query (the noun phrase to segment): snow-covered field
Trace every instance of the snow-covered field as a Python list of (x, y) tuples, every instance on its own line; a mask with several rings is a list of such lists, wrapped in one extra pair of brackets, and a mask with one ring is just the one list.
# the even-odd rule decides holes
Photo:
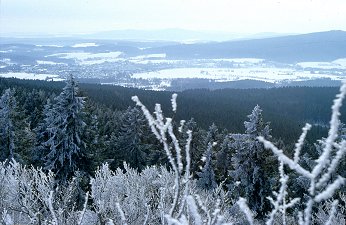
[(38, 47), (52, 47), (61, 48), (65, 46), (61, 45), (35, 45)]
[(95, 43), (80, 43), (78, 44), (73, 45), (70, 47), (76, 48), (91, 47), (95, 47), (100, 46)]
[(29, 79), (32, 80), (50, 80), (57, 81), (61, 81), (64, 79), (59, 78), (59, 76), (58, 75), (48, 74), (41, 74), (27, 73), (21, 72), (17, 73), (15, 72), (11, 72), (9, 73), (0, 73), (0, 77), (9, 78)]
[(341, 80), (342, 76), (331, 75), (327, 74), (312, 74), (307, 71), (297, 71), (293, 69), (277, 68), (265, 68), (260, 67), (256, 68), (180, 68), (168, 69), (157, 71), (132, 74), (132, 78), (151, 79), (159, 78), (160, 79), (176, 79), (189, 78), (210, 79), (219, 82), (233, 81), (249, 79), (256, 80), (264, 81), (274, 83), (285, 81), (301, 81), (320, 78), (329, 78), (333, 80)]
[(83, 65), (87, 65), (100, 64), (106, 62), (115, 62), (123, 60), (122, 58), (117, 58), (123, 53), (122, 52), (115, 52), (97, 53), (79, 52), (59, 53), (46, 56), (46, 57), (55, 56), (61, 58), (70, 59), (74, 59), (76, 63)]
[(220, 59), (214, 59), (214, 61), (221, 61), (237, 63), (254, 63), (252, 64), (260, 63), (264, 61), (264, 59), (252, 58), (222, 58)]
[(310, 68), (327, 69), (346, 69), (346, 58), (340, 58), (342, 59), (338, 59), (331, 62), (302, 62), (296, 64), (304, 68)]
[(64, 63), (59, 63), (51, 61), (36, 60), (37, 64), (40, 65), (67, 65)]

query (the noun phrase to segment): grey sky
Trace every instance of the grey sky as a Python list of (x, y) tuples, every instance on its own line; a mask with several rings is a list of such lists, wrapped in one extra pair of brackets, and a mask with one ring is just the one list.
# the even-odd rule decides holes
[(86, 33), (98, 31), (125, 29), (145, 29), (178, 28), (197, 30), (214, 30), (241, 33), (275, 32), (288, 33), (303, 33), (328, 30), (346, 30), (346, 0), (340, 0), (210, 0), (0, 0), (0, 33)]

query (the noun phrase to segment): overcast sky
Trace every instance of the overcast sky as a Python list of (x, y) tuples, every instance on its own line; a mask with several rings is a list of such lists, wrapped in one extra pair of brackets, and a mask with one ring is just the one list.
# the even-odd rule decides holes
[(146, 29), (179, 28), (198, 30), (212, 30), (242, 33), (276, 32), (281, 33), (304, 33), (331, 30), (346, 30), (346, 0), (341, 0), (0, 0), (0, 33), (87, 33), (99, 31), (126, 29)]

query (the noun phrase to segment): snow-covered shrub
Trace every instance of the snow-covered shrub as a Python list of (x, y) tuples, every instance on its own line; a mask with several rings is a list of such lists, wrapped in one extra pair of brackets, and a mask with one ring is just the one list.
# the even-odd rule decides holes
[[(102, 224), (111, 219), (114, 221), (121, 221), (121, 215), (119, 211), (119, 205), (122, 210), (129, 224), (142, 224), (147, 220), (151, 224), (157, 223), (154, 210), (158, 208), (159, 196), (159, 185), (156, 179), (163, 174), (168, 172), (163, 169), (160, 171), (154, 167), (146, 168), (140, 173), (124, 164), (125, 172), (120, 169), (113, 173), (109, 168), (107, 164), (103, 164), (97, 171), (94, 178), (91, 181), (91, 195), (93, 199), (94, 208)], [(167, 181), (167, 185), (169, 185), (169, 181)]]
[(46, 173), (39, 169), (24, 166), (14, 161), (8, 162), (0, 163), (0, 211), (2, 214), (3, 223), (11, 221), (14, 224), (22, 225), (37, 224), (53, 224), (57, 225), (74, 224), (81, 224), (82, 219), (86, 205), (84, 205), (82, 212), (79, 212), (76, 206), (76, 189), (78, 184), (73, 180), (66, 186), (55, 187), (56, 183), (54, 174), (51, 172)]
[[(293, 159), (288, 157), (272, 143), (263, 137), (258, 138), (265, 146), (267, 148), (271, 149), (278, 158), (281, 163), (286, 165), (293, 171), (309, 180), (308, 196), (306, 201), (301, 203), (304, 207), (304, 211), (298, 213), (298, 223), (302, 225), (308, 225), (319, 220), (326, 224), (334, 224), (343, 220), (344, 218), (338, 218), (338, 199), (329, 204), (331, 210), (324, 216), (322, 215), (325, 211), (322, 205), (324, 202), (334, 197), (337, 191), (345, 184), (346, 180), (345, 178), (337, 174), (338, 167), (341, 161), (346, 156), (346, 140), (342, 139), (338, 140), (340, 124), (340, 120), (339, 119), (342, 102), (346, 95), (346, 82), (340, 87), (340, 92), (337, 96), (332, 107), (332, 114), (330, 122), (330, 127), (327, 138), (323, 140), (322, 149), (321, 153), (312, 169), (308, 170), (304, 168), (299, 164), (302, 147), (308, 131), (311, 127), (311, 124), (306, 124), (300, 137), (295, 146), (294, 155)], [(279, 193), (275, 193), (277, 202), (272, 199), (270, 200), (274, 206), (270, 219), (267, 222), (267, 224), (274, 224), (272, 219), (276, 214), (278, 212), (283, 212), (282, 208), (292, 207), (294, 202), (295, 203), (303, 199), (294, 199), (292, 204), (284, 202), (286, 194), (287, 196), (286, 185), (289, 177), (283, 173), (283, 169), (282, 167), (281, 178), (281, 187)], [(315, 216), (319, 216), (324, 219), (313, 218), (315, 206), (320, 206), (319, 210)]]
[[(316, 213), (314, 213), (312, 220), (312, 224), (321, 225), (323, 225), (327, 223), (327, 222), (330, 218), (330, 213), (332, 209), (333, 200), (330, 200), (318, 205), (318, 208)], [(342, 211), (341, 213), (341, 208), (339, 205), (336, 209), (335, 213), (331, 219), (331, 224), (344, 225), (346, 224), (346, 220), (345, 215)]]
[[(163, 201), (170, 209), (167, 211), (162, 207), (160, 213), (166, 219), (160, 223), (175, 224), (225, 224), (228, 222), (232, 221), (232, 218), (223, 215), (223, 213), (227, 214), (225, 208), (220, 207), (225, 199), (218, 199), (219, 196), (214, 197), (213, 202), (205, 196), (203, 196), (198, 193), (194, 193), (195, 188), (190, 174), (191, 159), (190, 158), (190, 144), (192, 140), (192, 134), (191, 130), (186, 131), (187, 139), (184, 147), (182, 149), (176, 134), (175, 134), (172, 122), (172, 118), (166, 118), (163, 114), (160, 104), (156, 104), (154, 115), (152, 115), (149, 111), (140, 101), (136, 95), (132, 99), (142, 110), (150, 126), (152, 131), (156, 137), (161, 143), (170, 163), (173, 177), (174, 177), (174, 184), (166, 189), (161, 189), (162, 191), (173, 190), (174, 194), (171, 196), (171, 201), (166, 202), (161, 200), (161, 205)], [(177, 107), (177, 102), (176, 104), (177, 94), (172, 94), (172, 110), (175, 114)], [(166, 196), (161, 193), (160, 198), (166, 198)], [(211, 202), (213, 203), (213, 207), (209, 207)], [(182, 159), (182, 155), (185, 155), (185, 160)], [(179, 127), (178, 131), (182, 131), (183, 129)], [(185, 124), (181, 122), (182, 126)]]
[[(127, 224), (144, 224), (145, 221), (148, 224), (161, 224), (165, 223), (165, 216), (171, 208), (175, 195), (175, 178), (174, 174), (163, 167), (147, 167), (140, 173), (124, 164), (125, 172), (120, 169), (112, 173), (107, 164), (103, 164), (97, 171), (95, 177), (91, 181), (91, 194), (93, 201), (93, 206), (101, 224), (105, 223), (110, 219), (114, 221), (121, 221), (121, 215), (119, 208), (123, 211)], [(196, 187), (196, 181), (190, 182), (190, 194), (197, 197), (200, 205), (204, 205), (206, 213), (213, 209), (218, 200), (217, 199), (226, 199), (226, 194), (220, 187), (211, 192), (204, 191)], [(219, 200), (219, 206), (226, 215), (229, 205), (223, 201)], [(179, 198), (181, 199), (183, 193), (180, 193)]]

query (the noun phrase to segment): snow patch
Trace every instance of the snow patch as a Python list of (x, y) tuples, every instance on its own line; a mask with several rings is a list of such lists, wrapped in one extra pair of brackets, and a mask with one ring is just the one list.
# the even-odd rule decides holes
[(264, 61), (264, 59), (254, 58), (222, 58), (220, 59), (214, 59), (214, 61), (220, 62), (224, 61), (225, 62), (242, 63), (248, 63), (255, 64), (260, 63)]
[(32, 80), (47, 80), (60, 81), (65, 80), (60, 78), (59, 77), (58, 75), (48, 74), (37, 74), (33, 73), (15, 72), (10, 72), (8, 73), (0, 73), (0, 77), (9, 78), (27, 79)]
[(64, 63), (59, 63), (51, 61), (48, 61), (36, 60), (37, 64), (42, 65), (67, 65)]
[(11, 49), (7, 50), (0, 50), (0, 53), (9, 53), (14, 51)]
[(340, 76), (327, 74), (318, 73), (320, 74), (313, 74), (308, 71), (298, 71), (293, 69), (287, 68), (274, 68), (270, 67), (266, 68), (258, 67), (252, 68), (181, 68), (167, 69), (156, 71), (137, 73), (133, 74), (131, 78), (144, 79), (181, 79), (185, 78), (208, 79), (213, 80), (217, 82), (222, 82), (242, 80), (246, 80), (250, 79), (274, 83), (278, 82), (293, 81), (303, 81), (313, 79), (328, 78), (334, 80), (340, 80), (344, 79)]
[(77, 48), (82, 48), (85, 47), (83, 48), (88, 47), (95, 47), (100, 46), (98, 44), (94, 43), (81, 43), (73, 45), (70, 47)]
[(65, 46), (60, 45), (35, 45), (38, 47), (52, 47), (61, 48)]
[(308, 68), (325, 69), (346, 69), (346, 58), (341, 58), (336, 60), (335, 60), (331, 62), (303, 62), (297, 63), (297, 65), (303, 68)]
[(166, 54), (164, 53), (160, 54), (155, 54), (141, 55), (134, 57), (130, 58), (134, 60), (145, 59), (159, 59), (166, 58)]
[(100, 64), (106, 62), (115, 62), (124, 60), (125, 59), (117, 58), (123, 53), (122, 52), (115, 52), (97, 53), (79, 52), (59, 53), (46, 56), (47, 57), (55, 56), (60, 58), (69, 59), (74, 59), (76, 63), (83, 65), (87, 65)]

